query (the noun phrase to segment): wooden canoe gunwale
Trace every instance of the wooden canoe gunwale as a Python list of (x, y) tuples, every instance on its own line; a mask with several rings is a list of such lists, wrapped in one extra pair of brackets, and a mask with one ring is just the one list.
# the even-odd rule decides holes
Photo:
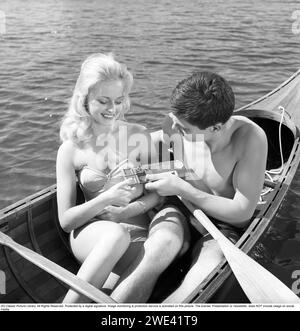
[(0, 224), (5, 223), (8, 218), (12, 215), (15, 215), (17, 219), (19, 213), (23, 213), (26, 209), (27, 211), (33, 203), (36, 203), (46, 201), (52, 196), (56, 196), (56, 184), (53, 185), (47, 188), (29, 196), (1, 210), (0, 211)]

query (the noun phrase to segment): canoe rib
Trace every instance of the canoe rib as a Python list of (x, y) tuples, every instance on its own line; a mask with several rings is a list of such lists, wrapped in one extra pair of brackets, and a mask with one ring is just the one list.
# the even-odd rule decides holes
[(35, 237), (33, 227), (32, 210), (31, 206), (28, 206), (27, 215), (27, 224), (29, 236), (33, 247), (36, 252), (42, 255), (42, 252)]
[(33, 302), (42, 302), (42, 299), (38, 296), (36, 294), (21, 276), (19, 273), (19, 272), (15, 267), (13, 262), (11, 261), (10, 254), (11, 251), (6, 247), (3, 247), (4, 255), (8, 266), (12, 274), (17, 282), (20, 286), (22, 288), (32, 301)]
[(56, 211), (57, 210), (57, 206), (55, 202), (56, 201), (56, 197), (53, 196), (51, 199), (51, 206), (53, 211), (53, 215), (55, 227), (60, 238), (62, 242), (66, 248), (68, 252), (72, 255), (73, 255), (73, 253), (66, 239), (63, 235), (62, 232)]

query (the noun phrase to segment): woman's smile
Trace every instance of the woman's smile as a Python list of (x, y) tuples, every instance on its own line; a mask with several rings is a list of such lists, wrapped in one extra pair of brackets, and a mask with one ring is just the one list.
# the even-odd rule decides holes
[(116, 117), (116, 113), (115, 112), (113, 113), (103, 113), (100, 115), (106, 119), (112, 119)]

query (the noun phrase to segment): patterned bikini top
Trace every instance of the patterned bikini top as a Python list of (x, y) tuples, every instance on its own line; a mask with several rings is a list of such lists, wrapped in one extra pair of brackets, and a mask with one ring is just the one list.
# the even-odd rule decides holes
[[(132, 168), (133, 164), (126, 159), (118, 164), (111, 170), (107, 173), (97, 169), (88, 166), (84, 166), (78, 171), (77, 175), (79, 184), (82, 191), (84, 195), (86, 201), (90, 200), (106, 190), (111, 186), (117, 182), (112, 181), (112, 185), (109, 185), (111, 180), (122, 175), (122, 169)], [(138, 196), (140, 196), (142, 192), (139, 192)]]

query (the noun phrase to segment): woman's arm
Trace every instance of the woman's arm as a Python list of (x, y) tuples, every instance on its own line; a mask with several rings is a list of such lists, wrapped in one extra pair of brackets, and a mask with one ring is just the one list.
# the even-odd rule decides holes
[(58, 215), (61, 226), (66, 232), (70, 232), (86, 223), (102, 211), (105, 207), (114, 203), (125, 207), (130, 201), (130, 194), (125, 187), (129, 185), (129, 181), (125, 181), (114, 186), (105, 192), (99, 195), (93, 199), (80, 205), (76, 206), (76, 178), (73, 160), (75, 149), (71, 142), (66, 142), (61, 145), (58, 151), (56, 168), (57, 182), (57, 193)]
[(101, 217), (103, 220), (107, 220), (111, 221), (116, 222), (126, 221), (128, 219), (139, 215), (144, 214), (151, 209), (160, 204), (164, 201), (164, 197), (160, 196), (154, 192), (151, 192), (139, 198), (133, 202), (129, 203), (126, 207), (122, 207), (110, 206), (106, 207), (104, 212), (101, 213)]
[(147, 193), (130, 204), (122, 209), (124, 209), (124, 215), (127, 219), (145, 213), (159, 204), (163, 202), (164, 198), (164, 197), (159, 196), (156, 192), (150, 192), (152, 193)]
[[(144, 195), (128, 205), (125, 209), (124, 213), (128, 218), (136, 216), (145, 213), (159, 204), (165, 199), (155, 192), (149, 192), (144, 189)], [(156, 164), (159, 160), (158, 150), (156, 148), (155, 144), (150, 135), (149, 131), (145, 128), (142, 132), (145, 137), (145, 141), (147, 141), (147, 148), (143, 148), (141, 145), (140, 154), (140, 158), (141, 164)]]
[[(144, 189), (144, 195), (138, 198), (129, 204), (125, 207), (120, 207), (110, 206), (106, 207), (104, 212), (101, 214), (101, 218), (116, 222), (120, 222), (135, 216), (140, 215), (145, 213), (159, 204), (164, 200), (164, 197), (159, 196), (156, 192), (148, 192)], [(139, 125), (135, 125), (132, 132), (140, 134), (142, 138), (139, 147), (139, 158), (142, 165), (158, 162), (158, 153), (152, 140), (150, 134), (147, 129)]]

